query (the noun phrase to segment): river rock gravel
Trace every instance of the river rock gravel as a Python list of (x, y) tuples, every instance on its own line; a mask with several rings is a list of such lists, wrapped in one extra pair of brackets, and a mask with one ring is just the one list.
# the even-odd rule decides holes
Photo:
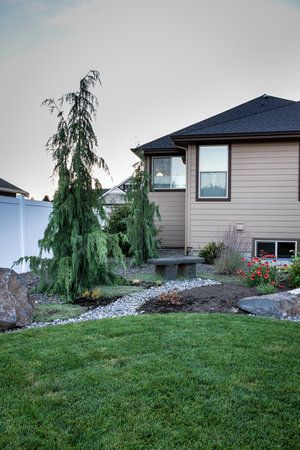
[(220, 282), (207, 279), (196, 278), (196, 279), (181, 281), (170, 281), (159, 287), (153, 287), (137, 293), (127, 295), (106, 306), (101, 306), (86, 312), (78, 317), (65, 320), (57, 320), (50, 322), (34, 322), (25, 328), (29, 328), (42, 327), (50, 325), (57, 325), (82, 322), (84, 321), (125, 316), (130, 315), (136, 315), (140, 313), (136, 310), (149, 300), (156, 297), (161, 294), (176, 290), (179, 292), (197, 287), (208, 286), (216, 284), (221, 284)]

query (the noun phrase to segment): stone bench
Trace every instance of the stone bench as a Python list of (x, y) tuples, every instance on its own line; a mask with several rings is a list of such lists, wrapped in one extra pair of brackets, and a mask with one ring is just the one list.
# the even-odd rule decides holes
[(182, 257), (158, 258), (148, 260), (148, 263), (155, 264), (155, 269), (156, 273), (162, 275), (168, 280), (175, 280), (176, 276), (180, 276), (188, 278), (196, 278), (196, 264), (203, 263), (205, 258), (188, 256)]

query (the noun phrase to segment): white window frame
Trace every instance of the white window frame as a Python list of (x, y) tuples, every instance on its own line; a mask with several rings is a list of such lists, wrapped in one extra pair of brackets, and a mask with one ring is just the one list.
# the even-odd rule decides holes
[(154, 160), (157, 159), (169, 159), (170, 161), (170, 179), (172, 183), (172, 169), (171, 158), (182, 158), (182, 156), (180, 155), (166, 155), (164, 156), (152, 156), (151, 161), (151, 184), (154, 191), (158, 191), (162, 190), (169, 191), (167, 190), (180, 191), (185, 191), (186, 189), (186, 169), (185, 172), (185, 187), (183, 188), (175, 188), (169, 187), (165, 188), (159, 187), (155, 188), (154, 177)]
[[(215, 200), (213, 199), (228, 200), (229, 198), (229, 169), (230, 171), (229, 163), (230, 165), (229, 158), (229, 145), (227, 144), (222, 144), (218, 145), (199, 145), (198, 148), (198, 162), (199, 160), (198, 169), (198, 175), (197, 173), (198, 179), (198, 199), (203, 200), (211, 200), (209, 199)], [(201, 173), (224, 173), (224, 171), (211, 171), (201, 172), (201, 148), (218, 147), (216, 146), (223, 147), (227, 147), (227, 161), (226, 182), (226, 196), (217, 196), (219, 197), (213, 196), (201, 196)]]
[(299, 252), (298, 251), (297, 246), (298, 248), (298, 242), (295, 240), (283, 240), (265, 239), (255, 239), (255, 256), (258, 257), (259, 257), (257, 254), (257, 243), (260, 242), (271, 243), (275, 243), (275, 258), (278, 258), (278, 243), (294, 243), (295, 245), (295, 253)]

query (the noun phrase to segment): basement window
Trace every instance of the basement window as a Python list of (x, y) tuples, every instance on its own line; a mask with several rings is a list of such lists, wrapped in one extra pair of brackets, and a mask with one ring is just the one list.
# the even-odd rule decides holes
[(285, 241), (255, 240), (255, 254), (258, 258), (266, 254), (274, 255), (274, 257), (279, 258), (291, 258), (296, 251), (297, 253), (297, 241)]

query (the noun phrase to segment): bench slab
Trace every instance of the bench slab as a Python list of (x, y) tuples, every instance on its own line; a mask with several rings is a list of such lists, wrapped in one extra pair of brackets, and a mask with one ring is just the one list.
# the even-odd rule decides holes
[(156, 258), (148, 259), (148, 263), (158, 265), (168, 265), (189, 264), (199, 264), (204, 262), (204, 258), (200, 257), (197, 257), (188, 256), (184, 257), (180, 257), (160, 258)]

